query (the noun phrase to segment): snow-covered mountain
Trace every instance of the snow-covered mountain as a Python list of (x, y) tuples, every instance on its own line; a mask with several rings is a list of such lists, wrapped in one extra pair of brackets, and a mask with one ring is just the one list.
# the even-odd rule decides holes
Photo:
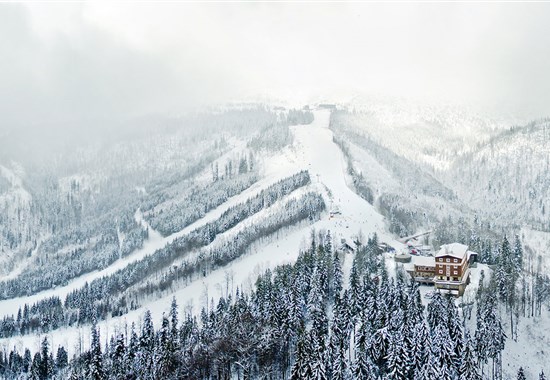
[[(479, 251), (484, 263), (472, 269), (472, 283), (458, 305), (437, 298), (428, 309), (428, 324), (435, 329), (434, 315), (445, 306), (454, 317), (470, 315), (473, 308), (484, 310), (483, 324), (496, 318), (493, 308), (507, 318), (506, 298), (498, 306), (483, 288), (494, 286), (492, 270), (503, 266), (502, 232), (519, 233), (520, 222), (510, 220), (514, 207), (503, 210), (501, 219), (494, 219), (507, 191), (535, 184), (532, 198), (524, 198), (517, 191), (516, 212), (535, 196), (545, 206), (547, 176), (539, 166), (529, 167), (529, 162), (548, 162), (545, 121), (508, 131), (498, 123), (449, 109), (402, 108), (401, 114), (380, 106), (321, 106), (313, 112), (240, 105), (197, 114), (106, 143), (84, 144), (41, 166), (35, 162), (7, 163), (1, 165), (0, 204), (10, 223), (1, 223), (4, 242), (17, 226), (35, 226), (3, 255), (6, 273), (0, 279), (0, 346), (5, 351), (40, 351), (45, 337), (53, 352), (63, 346), (70, 356), (85, 354), (89, 348), (108, 350), (105, 339), (125, 336), (122, 346), (130, 346), (131, 325), (143, 332), (149, 321), (160, 321), (176, 301), (188, 322), (201, 315), (198, 328), (209, 326), (207, 320), (231, 305), (239, 306), (239, 296), (254, 302), (268, 294), (260, 285), (272, 275), (283, 283), (290, 278), (285, 271), (301, 266), (310, 284), (282, 288), (288, 299), (274, 304), (293, 304), (299, 319), (315, 318), (320, 299), (327, 301), (327, 325), (334, 324), (338, 307), (349, 308), (354, 332), (388, 340), (391, 349), (400, 317), (388, 312), (399, 307), (398, 299), (414, 308), (429, 303), (430, 288), (405, 290), (404, 274), (391, 252), (380, 254), (377, 244), (383, 242), (399, 253), (408, 250), (399, 238), (432, 229), (429, 243), (435, 247), (450, 241), (460, 241)], [(325, 278), (320, 270), (342, 266), (343, 298), (329, 286), (325, 297), (315, 289)], [(352, 335), (358, 351), (349, 350), (348, 366), (357, 368), (367, 341), (373, 351), (376, 341)], [(510, 360), (519, 359), (524, 330), (519, 327), (520, 340), (509, 338), (503, 355)], [(540, 255), (535, 232), (523, 230), (530, 264)], [(526, 284), (548, 285), (535, 264), (531, 264), (522, 277)], [(514, 185), (503, 180), (504, 176), (517, 178), (511, 161), (526, 168)], [(532, 366), (540, 366), (540, 344), (532, 344)], [(293, 348), (283, 372), (288, 375), (298, 359)], [(288, 347), (297, 347), (302, 333), (295, 325)], [(500, 190), (486, 189), (479, 176), (493, 179)], [(535, 294), (535, 285), (522, 285), (514, 284), (526, 294)], [(375, 364), (383, 372), (388, 365), (382, 355)], [(498, 195), (490, 205), (479, 200), (492, 193)], [(465, 122), (480, 135), (459, 130)], [(521, 210), (526, 218), (534, 215), (535, 207)], [(512, 363), (504, 374), (513, 374), (520, 363)], [(512, 314), (511, 326), (504, 322), (504, 328), (521, 326)], [(371, 332), (362, 321), (373, 316)], [(474, 332), (474, 319), (463, 322)], [(486, 279), (478, 292), (482, 269)], [(545, 314), (531, 315), (546, 323)], [(250, 313), (268, 315), (268, 311), (254, 310)], [(333, 259), (322, 256), (328, 252), (335, 253)], [(97, 330), (104, 340), (98, 345)], [(336, 271), (326, 277), (333, 282)], [(82, 364), (74, 361), (73, 371)]]

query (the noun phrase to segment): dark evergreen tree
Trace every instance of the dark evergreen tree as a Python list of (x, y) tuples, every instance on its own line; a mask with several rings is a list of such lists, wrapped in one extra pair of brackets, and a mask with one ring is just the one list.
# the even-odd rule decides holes
[(518, 369), (517, 376), (517, 380), (526, 380), (526, 377), (523, 367), (521, 367)]
[[(40, 379), (49, 379), (53, 375), (54, 369), (54, 364), (49, 352), (49, 344), (46, 336), (42, 341), (41, 348), (40, 358), (41, 358), (39, 366), (39, 375)], [(36, 359), (36, 354), (35, 357)]]
[(467, 331), (466, 330), (464, 342), (464, 347), (462, 351), (462, 354), (459, 372), (460, 376), (460, 380), (483, 380), (478, 370), (478, 365), (474, 355), (474, 351), (471, 340)]
[(302, 333), (299, 337), (296, 347), (294, 362), (291, 371), (290, 380), (296, 380), (309, 379), (312, 375), (310, 364), (310, 359), (307, 345), (310, 343), (306, 341), (306, 333)]
[(125, 365), (126, 350), (124, 338), (124, 334), (119, 334), (115, 342), (114, 346), (111, 350), (110, 361), (111, 359), (111, 371), (110, 375), (114, 378), (123, 378), (125, 374)]
[(68, 364), (68, 356), (67, 352), (63, 346), (59, 346), (57, 351), (55, 364), (56, 364), (57, 369), (61, 370), (65, 368)]
[(373, 380), (377, 379), (377, 372), (376, 368), (373, 364), (369, 359), (366, 352), (361, 350), (356, 353), (356, 358), (353, 365), (352, 370), (352, 375), (354, 380)]
[(23, 372), (29, 372), (32, 364), (32, 358), (30, 350), (27, 348), (26, 347), (23, 359)]
[(104, 370), (103, 365), (103, 356), (100, 344), (100, 337), (99, 332), (95, 324), (92, 327), (91, 333), (92, 339), (91, 343), (89, 363), (88, 365), (89, 369), (89, 373), (90, 379), (95, 380), (101, 380), (105, 378)]
[(386, 363), (387, 378), (393, 380), (404, 380), (408, 378), (409, 368), (409, 353), (407, 352), (402, 333), (400, 331), (396, 331), (391, 337), (386, 358), (387, 364)]
[(42, 380), (47, 378), (43, 377), (42, 376), (41, 368), (42, 366), (42, 358), (40, 353), (36, 352), (33, 358), (30, 371), (30, 378), (33, 380)]

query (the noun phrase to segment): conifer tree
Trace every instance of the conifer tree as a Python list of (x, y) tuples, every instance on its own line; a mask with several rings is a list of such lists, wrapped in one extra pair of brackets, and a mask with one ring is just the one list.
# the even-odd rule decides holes
[(33, 358), (33, 359), (30, 370), (30, 378), (33, 380), (41, 380), (46, 378), (44, 377), (43, 377), (41, 372), (42, 362), (41, 354), (38, 352), (36, 352)]
[(29, 372), (32, 362), (32, 358), (30, 350), (27, 348), (26, 347), (23, 359), (23, 372)]
[(440, 373), (441, 379), (453, 379), (455, 362), (454, 359), (454, 353), (451, 340), (447, 328), (442, 324), (438, 324), (432, 336), (432, 341), (431, 345), (433, 357), (437, 364)]
[(130, 370), (130, 371), (134, 369), (135, 360), (139, 347), (139, 340), (136, 332), (134, 323), (132, 322), (131, 326), (130, 335), (130, 339), (125, 357), (126, 368)]
[(307, 348), (306, 335), (305, 332), (300, 334), (296, 347), (295, 357), (293, 366), (292, 366), (290, 379), (295, 380), (308, 379), (311, 374), (311, 369), (309, 365), (309, 360), (310, 360)]
[(516, 267), (519, 270), (521, 270), (523, 266), (523, 249), (521, 241), (519, 237), (519, 235), (515, 235), (515, 238), (513, 251), (514, 263)]
[(388, 348), (388, 352), (386, 358), (386, 369), (388, 374), (387, 378), (393, 380), (403, 380), (407, 379), (409, 370), (408, 363), (409, 362), (408, 353), (405, 346), (403, 337), (400, 331), (396, 331), (390, 339), (390, 343)]
[(526, 375), (525, 375), (523, 367), (521, 367), (518, 369), (517, 376), (517, 380), (526, 380)]
[(100, 339), (99, 332), (95, 324), (94, 324), (91, 331), (92, 337), (90, 355), (89, 371), (91, 380), (101, 380), (105, 378), (103, 366), (103, 357), (100, 344)]
[(363, 350), (359, 350), (356, 354), (356, 358), (353, 365), (352, 371), (352, 375), (354, 380), (373, 380), (377, 379), (377, 369), (369, 359), (366, 352)]
[(66, 367), (68, 363), (68, 356), (67, 352), (63, 346), (59, 346), (56, 356), (56, 366), (58, 369), (62, 369)]
[(462, 354), (459, 372), (460, 374), (460, 380), (481, 380), (482, 378), (478, 371), (478, 366), (476, 362), (473, 349), (471, 340), (468, 332), (466, 330), (464, 342), (464, 347), (462, 351)]
[(311, 357), (311, 370), (312, 374), (311, 379), (316, 380), (326, 380), (328, 379), (326, 371), (325, 362), (325, 353), (324, 348), (322, 342), (323, 338), (315, 339), (313, 350)]
[(430, 353), (422, 371), (418, 376), (415, 376), (415, 380), (439, 380), (443, 378), (443, 375), (435, 357)]
[(39, 373), (40, 379), (49, 379), (53, 375), (54, 365), (53, 361), (50, 359), (49, 344), (46, 336), (42, 341), (40, 354), (41, 360), (39, 366)]
[(333, 271), (334, 273), (333, 278), (333, 285), (334, 293), (335, 297), (340, 297), (342, 291), (343, 283), (343, 279), (342, 270), (339, 257), (337, 252), (335, 252), (333, 256)]
[(413, 375), (421, 372), (425, 365), (427, 361), (431, 351), (430, 340), (428, 336), (428, 332), (427, 327), (423, 320), (413, 328), (413, 332), (412, 334), (413, 338), (411, 348), (412, 355), (411, 353), (409, 360), (410, 369)]
[(120, 334), (117, 338), (115, 342), (114, 348), (111, 355), (111, 362), (112, 376), (116, 378), (123, 378), (125, 373), (125, 363), (126, 349), (124, 339), (124, 335)]

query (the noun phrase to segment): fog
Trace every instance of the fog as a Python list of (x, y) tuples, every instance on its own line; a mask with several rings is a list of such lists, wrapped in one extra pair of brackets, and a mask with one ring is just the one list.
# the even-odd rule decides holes
[(177, 114), (190, 108), (223, 102), (256, 99), (279, 99), (297, 104), (320, 100), (343, 100), (359, 94), (378, 94), (434, 101), (455, 102), (522, 112), (534, 117), (547, 115), (550, 102), (550, 4), (532, 3), (389, 4), (323, 3), (210, 3), (204, 4), (146, 3), (42, 4), (0, 4), (0, 45), (3, 53), (0, 62), (0, 133), (22, 127), (81, 126), (151, 114)]

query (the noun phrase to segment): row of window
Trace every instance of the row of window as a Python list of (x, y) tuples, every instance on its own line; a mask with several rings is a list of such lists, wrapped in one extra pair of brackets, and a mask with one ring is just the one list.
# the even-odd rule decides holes
[[(460, 267), (456, 265), (451, 266), (454, 268), (452, 269), (457, 269)], [(441, 266), (440, 265), (440, 267), (441, 267)]]
[[(452, 277), (452, 281), (459, 281), (459, 278), (457, 277)], [(439, 280), (445, 280), (445, 277), (441, 276), (440, 275)], [(449, 281), (451, 280), (451, 277), (446, 277), (446, 280)]]
[[(453, 262), (458, 264), (459, 260), (455, 258), (454, 260), (453, 258)], [(446, 261), (447, 263), (451, 262), (449, 258), (447, 258)], [(443, 262), (443, 258), (439, 258), (439, 262)]]
[[(458, 275), (458, 271), (453, 271), (454, 276), (455, 275)], [(439, 270), (439, 274), (443, 274), (443, 270)]]

